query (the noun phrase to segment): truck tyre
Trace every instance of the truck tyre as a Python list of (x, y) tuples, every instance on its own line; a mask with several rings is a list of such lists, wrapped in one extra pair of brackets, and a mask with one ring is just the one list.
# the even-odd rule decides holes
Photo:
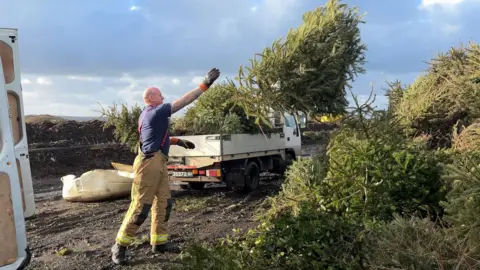
[(245, 170), (245, 182), (244, 191), (249, 192), (250, 192), (257, 189), (259, 185), (260, 179), (260, 169), (258, 165), (254, 162), (250, 162), (247, 166)]
[(204, 182), (190, 182), (189, 185), (190, 188), (194, 190), (203, 190), (205, 186), (206, 183)]
[(287, 152), (286, 155), (286, 167), (289, 168), (287, 167), (293, 164), (291, 163), (293, 163), (295, 159), (293, 154), (291, 152)]
[(294, 159), (295, 159), (293, 154), (291, 152), (287, 152), (285, 155), (285, 159), (283, 163), (282, 168), (280, 170), (280, 175), (283, 176), (284, 176), (289, 166), (293, 163)]

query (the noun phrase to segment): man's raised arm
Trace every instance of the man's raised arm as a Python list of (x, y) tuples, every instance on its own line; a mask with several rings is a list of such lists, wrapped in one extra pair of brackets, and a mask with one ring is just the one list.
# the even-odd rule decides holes
[(172, 114), (180, 110), (194, 101), (213, 84), (220, 74), (219, 70), (215, 68), (213, 68), (208, 72), (203, 81), (199, 86), (188, 92), (182, 97), (172, 102)]

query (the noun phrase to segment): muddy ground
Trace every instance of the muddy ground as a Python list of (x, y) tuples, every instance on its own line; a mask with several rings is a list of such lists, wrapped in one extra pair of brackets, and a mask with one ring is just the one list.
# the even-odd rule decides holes
[[(168, 269), (173, 263), (178, 254), (152, 255), (148, 241), (150, 225), (150, 216), (139, 231), (138, 237), (144, 239), (128, 251), (129, 257), (133, 259), (131, 265), (120, 267), (112, 263), (110, 249), (120, 225), (129, 205), (130, 198), (94, 203), (75, 203), (64, 201), (61, 194), (62, 186), (60, 177), (34, 178), (34, 185), (36, 205), (36, 216), (26, 221), (28, 242), (33, 255), (28, 269), (153, 269)], [(238, 228), (247, 230), (257, 225), (253, 218), (255, 211), (267, 197), (275, 195), (280, 189), (283, 180), (277, 176), (265, 176), (262, 181), (260, 188), (256, 191), (249, 194), (229, 190), (225, 187), (219, 186), (210, 186), (201, 191), (183, 190), (172, 184), (172, 195), (176, 201), (169, 223), (171, 241), (181, 247), (191, 240), (214, 242), (227, 235), (233, 233), (233, 229)], [(304, 146), (303, 153), (308, 156), (317, 150), (318, 146)], [(57, 252), (63, 250), (69, 251), (62, 255)]]
[[(33, 257), (28, 269), (168, 269), (178, 254), (168, 255), (154, 255), (150, 253), (149, 244), (147, 239), (150, 226), (150, 216), (137, 235), (145, 241), (139, 241), (139, 245), (129, 250), (129, 254), (134, 260), (131, 266), (118, 267), (111, 262), (110, 249), (116, 234), (129, 205), (129, 198), (97, 203), (73, 203), (64, 201), (61, 196), (61, 186), (57, 178), (36, 180), (35, 184), (37, 211), (37, 215), (27, 222), (27, 236)], [(188, 241), (197, 240), (212, 242), (231, 233), (234, 228), (248, 229), (256, 225), (252, 217), (257, 206), (267, 197), (275, 194), (280, 188), (280, 178), (274, 178), (262, 183), (260, 189), (248, 195), (226, 189), (220, 186), (209, 187), (201, 191), (180, 190), (177, 186), (172, 186), (172, 193), (176, 201), (175, 207), (169, 222), (171, 233), (171, 240), (181, 247)], [(56, 253), (64, 247), (70, 252), (63, 256)]]

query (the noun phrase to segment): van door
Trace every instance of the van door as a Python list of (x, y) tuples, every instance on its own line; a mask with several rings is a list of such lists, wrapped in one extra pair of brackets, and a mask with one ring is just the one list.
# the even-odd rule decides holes
[(0, 56), (3, 66), (3, 76), (5, 83), (5, 90), (7, 94), (11, 129), (15, 152), (15, 161), (17, 165), (22, 196), (22, 200), (25, 218), (32, 217), (35, 213), (35, 207), (34, 194), (28, 150), (28, 145), (24, 113), (20, 66), (19, 53), (19, 41), (17, 29), (4, 28), (0, 28)]
[(22, 269), (30, 262), (30, 254), (27, 243), (22, 197), (14, 146), (14, 139), (12, 134), (9, 113), (8, 99), (5, 87), (5, 77), (3, 71), (2, 59), (0, 59), (0, 90), (0, 270), (13, 269)]

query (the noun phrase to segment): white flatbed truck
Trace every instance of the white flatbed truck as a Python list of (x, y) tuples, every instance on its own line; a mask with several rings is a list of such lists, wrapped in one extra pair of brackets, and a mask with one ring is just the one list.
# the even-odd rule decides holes
[(169, 181), (173, 184), (179, 184), (182, 188), (201, 189), (208, 183), (225, 183), (228, 187), (242, 189), (248, 192), (257, 189), (260, 181), (260, 173), (269, 172), (283, 174), (292, 161), (301, 155), (301, 137), (300, 126), (293, 115), (287, 114), (273, 113), (271, 116), (276, 132), (272, 133), (244, 134), (216, 134), (185, 136), (174, 136), (180, 139), (189, 140), (195, 144), (195, 149), (187, 149), (173, 145), (170, 148), (168, 165)]

